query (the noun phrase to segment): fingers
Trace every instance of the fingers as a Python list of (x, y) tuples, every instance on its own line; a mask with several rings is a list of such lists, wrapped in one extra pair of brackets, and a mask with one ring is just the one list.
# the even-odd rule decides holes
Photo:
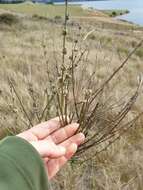
[(53, 178), (63, 165), (65, 165), (68, 160), (76, 153), (77, 149), (77, 145), (75, 144), (71, 144), (68, 148), (66, 152), (65, 156), (63, 156), (58, 159), (53, 159), (46, 163), (46, 167), (48, 175), (49, 180), (50, 179)]
[(79, 126), (79, 124), (75, 123), (71, 124), (70, 124), (65, 127), (61, 128), (52, 134), (47, 138), (47, 140), (50, 139), (52, 139), (55, 144), (58, 144), (64, 141), (69, 138), (75, 134)]
[(34, 141), (30, 142), (33, 146), (44, 159), (44, 157), (47, 158), (45, 157), (52, 158), (58, 158), (64, 155), (65, 155), (66, 151), (66, 150), (67, 149), (62, 146), (58, 145), (58, 146), (51, 142), (46, 141), (48, 140), (43, 140), (41, 141)]
[(52, 119), (46, 122), (39, 124), (32, 128), (27, 131), (24, 132), (18, 135), (23, 138), (24, 138), (29, 141), (35, 141), (42, 140), (46, 139), (51, 140), (56, 144), (58, 144), (64, 141), (74, 135), (77, 130), (79, 126), (77, 123), (67, 125), (66, 127), (61, 128), (60, 129), (61, 125), (59, 117)]
[(84, 134), (83, 133), (79, 133), (69, 138), (65, 141), (59, 144), (62, 146), (66, 148), (66, 147), (71, 146), (69, 145), (73, 143), (76, 144), (78, 146), (84, 142), (85, 138)]
[(73, 136), (60, 144), (60, 146), (62, 146), (66, 148), (66, 153), (65, 155), (61, 157), (56, 159), (52, 159), (47, 162), (46, 165), (48, 175), (49, 179), (50, 179), (56, 175), (56, 174), (64, 164), (66, 164), (67, 161), (76, 153), (78, 145), (82, 144), (84, 142), (85, 138), (85, 136), (81, 133), (78, 134)]
[(44, 122), (40, 124), (37, 125), (29, 130), (29, 132), (30, 132), (38, 138), (38, 140), (41, 140), (45, 138), (53, 132), (60, 128), (61, 124), (60, 123), (59, 117), (57, 117), (55, 118), (50, 120), (46, 122)]
[(65, 154), (68, 149), (72, 144), (76, 144), (78, 146), (84, 142), (85, 138), (85, 137), (82, 133), (78, 133), (80, 134), (75, 135), (58, 145), (57, 145), (53, 142), (50, 140), (33, 141), (30, 142), (38, 152), (41, 156), (41, 157), (45, 158), (48, 157), (50, 159), (57, 158), (61, 156), (65, 155)]

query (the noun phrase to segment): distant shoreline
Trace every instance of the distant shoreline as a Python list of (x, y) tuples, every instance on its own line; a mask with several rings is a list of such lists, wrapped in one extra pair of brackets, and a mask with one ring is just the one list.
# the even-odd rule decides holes
[[(119, 25), (126, 25), (123, 27), (128, 27), (132, 28), (137, 26), (138, 27), (140, 26), (135, 23), (128, 22), (128, 20), (122, 20), (122, 18), (118, 17), (124, 14), (128, 14), (130, 12), (127, 10), (114, 10), (116, 9), (110, 10), (103, 10), (92, 8), (87, 6), (83, 6), (83, 4), (78, 4), (75, 2), (74, 4), (70, 4), (69, 2), (70, 17), (74, 19), (74, 18), (81, 19), (96, 21), (98, 23), (108, 24), (112, 24), (116, 26)], [(47, 18), (60, 18), (64, 17), (64, 4), (62, 3), (47, 4), (43, 3), (39, 3), (25, 2), (26, 3), (14, 4), (16, 3), (10, 4), (0, 4), (0, 9), (13, 12), (20, 13), (28, 14), (32, 16), (33, 15), (37, 15), (38, 17)]]
[[(111, 17), (115, 17), (120, 16), (127, 14), (128, 14), (131, 12), (127, 9), (97, 9), (92, 7), (88, 7), (86, 8), (92, 11), (92, 10), (95, 11), (93, 10), (97, 11), (96, 10), (106, 14)], [(82, 4), (77, 4), (82, 7), (83, 7)]]
[(131, 13), (130, 12), (129, 10), (125, 9), (126, 10), (122, 9), (112, 9), (108, 10), (99, 10), (107, 14), (111, 17), (115, 17), (120, 16), (127, 14)]

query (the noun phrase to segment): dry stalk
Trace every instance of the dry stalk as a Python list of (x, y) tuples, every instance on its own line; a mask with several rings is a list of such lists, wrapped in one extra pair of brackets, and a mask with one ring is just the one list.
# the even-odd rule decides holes
[(33, 127), (33, 125), (32, 121), (29, 116), (24, 105), (23, 104), (19, 95), (18, 92), (17, 92), (15, 87), (12, 81), (12, 80), (9, 79), (9, 83), (15, 94), (15, 95), (17, 98), (19, 102), (21, 108), (26, 117), (29, 122), (30, 127)]

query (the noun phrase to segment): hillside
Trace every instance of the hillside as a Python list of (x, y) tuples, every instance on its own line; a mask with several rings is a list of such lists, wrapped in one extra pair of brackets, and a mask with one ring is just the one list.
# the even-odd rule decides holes
[[(27, 3), (24, 3), (20, 4), (0, 4), (0, 12), (6, 11), (11, 12), (28, 15), (33, 16), (31, 15), (36, 15), (48, 18), (60, 17), (64, 17), (64, 5), (51, 5), (39, 4)], [(69, 14), (70, 18), (76, 19), (83, 19), (103, 24), (103, 25), (107, 23), (108, 26), (109, 22), (111, 24), (113, 23), (114, 27), (116, 25), (124, 28), (124, 26), (128, 28), (138, 28), (138, 27), (134, 25), (127, 22), (115, 19), (110, 17), (110, 13), (112, 13), (112, 10), (107, 11), (109, 12), (96, 10), (91, 9), (83, 8), (77, 5), (69, 5)], [(124, 14), (125, 11), (126, 13), (126, 10), (113, 10), (113, 12), (117, 12), (117, 15), (121, 13)]]

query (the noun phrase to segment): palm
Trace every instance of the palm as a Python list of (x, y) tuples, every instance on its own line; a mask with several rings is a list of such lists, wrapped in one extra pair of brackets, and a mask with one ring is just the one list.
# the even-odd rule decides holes
[[(51, 179), (59, 170), (75, 153), (77, 149), (77, 146), (81, 144), (84, 140), (84, 135), (80, 133), (81, 134), (78, 134), (74, 135), (77, 130), (78, 126), (77, 124), (72, 124), (65, 126), (67, 127), (59, 128), (61, 127), (58, 117), (54, 119), (50, 120), (47, 122), (42, 123), (18, 135), (18, 136), (23, 138), (25, 139), (32, 144), (38, 145), (37, 149), (38, 149), (43, 160), (45, 164), (46, 169), (49, 179)], [(60, 156), (56, 150), (57, 146), (61, 146), (66, 149), (66, 153)]]

